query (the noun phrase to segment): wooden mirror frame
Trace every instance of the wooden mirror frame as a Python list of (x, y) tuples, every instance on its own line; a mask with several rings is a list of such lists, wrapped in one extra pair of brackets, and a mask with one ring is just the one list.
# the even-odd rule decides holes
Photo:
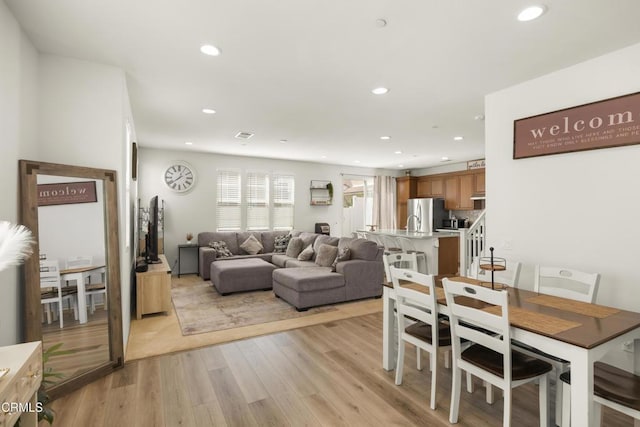
[(21, 207), (21, 223), (30, 229), (36, 238), (33, 250), (35, 254), (27, 259), (24, 265), (25, 286), (24, 297), (24, 337), (26, 342), (42, 340), (39, 250), (37, 175), (48, 175), (103, 180), (104, 200), (105, 250), (106, 272), (108, 280), (107, 304), (108, 308), (108, 331), (110, 355), (109, 360), (79, 375), (57, 383), (47, 389), (48, 394), (54, 399), (75, 390), (92, 381), (124, 366), (124, 357), (122, 319), (119, 246), (116, 171), (25, 160), (19, 160)]

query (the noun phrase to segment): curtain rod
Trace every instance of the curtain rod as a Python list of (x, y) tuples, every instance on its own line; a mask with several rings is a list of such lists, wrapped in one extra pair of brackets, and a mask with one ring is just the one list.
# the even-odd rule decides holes
[(344, 173), (340, 173), (341, 176), (346, 176), (344, 175), (358, 177), (374, 178), (376, 176), (374, 175), (366, 175), (356, 174)]

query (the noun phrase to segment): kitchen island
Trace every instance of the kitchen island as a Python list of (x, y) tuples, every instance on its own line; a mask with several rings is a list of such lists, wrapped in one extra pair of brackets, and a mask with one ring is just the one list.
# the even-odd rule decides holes
[(407, 239), (406, 243), (414, 249), (425, 253), (427, 262), (425, 266), (422, 260), (419, 260), (419, 271), (434, 275), (454, 275), (458, 274), (459, 262), (460, 233), (453, 231), (437, 231), (428, 233), (418, 232), (413, 232), (405, 230), (389, 230), (383, 229), (375, 231), (358, 230), (358, 233), (363, 233), (368, 239), (377, 241), (377, 243), (386, 247), (392, 246), (397, 247), (402, 247), (401, 241), (403, 237)]

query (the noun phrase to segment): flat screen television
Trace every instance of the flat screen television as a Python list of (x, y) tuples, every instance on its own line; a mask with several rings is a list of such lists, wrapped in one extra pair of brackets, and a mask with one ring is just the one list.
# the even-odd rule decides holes
[(146, 245), (146, 259), (147, 263), (159, 263), (160, 261), (158, 257), (158, 224), (159, 220), (158, 201), (158, 196), (155, 196), (150, 199), (149, 209), (148, 230), (145, 243)]

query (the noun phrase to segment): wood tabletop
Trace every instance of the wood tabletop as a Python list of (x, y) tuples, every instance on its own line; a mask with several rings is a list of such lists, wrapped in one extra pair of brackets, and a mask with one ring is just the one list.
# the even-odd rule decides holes
[[(640, 326), (640, 313), (627, 311), (595, 304), (586, 303), (505, 286), (509, 295), (509, 308), (510, 322), (513, 326), (584, 348), (590, 349)], [(490, 283), (482, 282), (478, 280), (464, 277), (450, 277), (450, 280), (467, 283), (473, 285), (490, 286)], [(436, 288), (438, 304), (446, 305), (443, 289)], [(424, 286), (415, 283), (401, 284), (416, 290), (425, 290)], [(481, 306), (488, 311), (492, 311), (491, 306), (485, 304)], [(439, 280), (438, 286), (442, 286)]]
[(87, 266), (68, 269), (61, 270), (60, 273), (61, 275), (85, 272), (95, 270), (102, 268), (105, 268), (105, 265), (96, 265), (94, 266)]

